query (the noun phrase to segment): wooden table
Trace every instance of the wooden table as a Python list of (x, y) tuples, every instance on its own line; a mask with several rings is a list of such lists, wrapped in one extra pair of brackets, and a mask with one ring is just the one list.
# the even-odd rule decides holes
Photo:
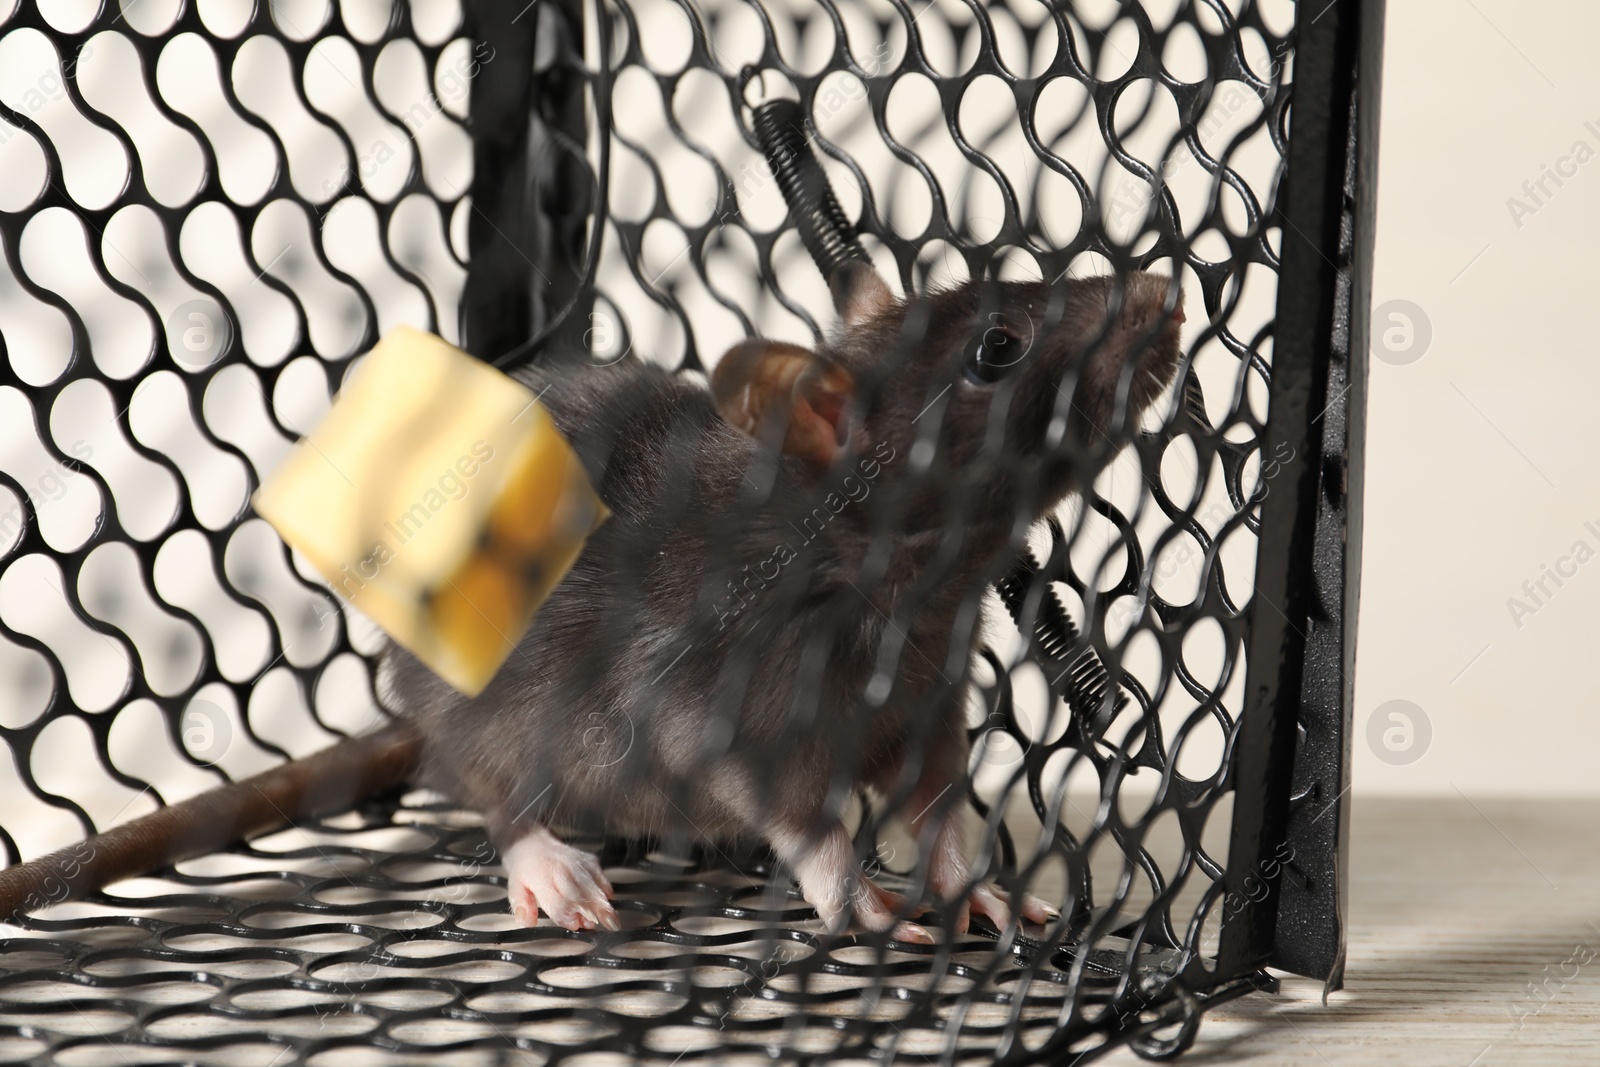
[[(1600, 800), (1511, 800), (1458, 797), (1436, 799), (1356, 798), (1352, 849), (1349, 946), (1345, 988), (1321, 1005), (1321, 984), (1285, 977), (1280, 996), (1250, 995), (1206, 1015), (1194, 1050), (1178, 1062), (1196, 1067), (1209, 1064), (1405, 1064), (1409, 1067), (1468, 1067), (1600, 1065)], [(1143, 1062), (1125, 1049), (1096, 1062), (1123, 1065)]]

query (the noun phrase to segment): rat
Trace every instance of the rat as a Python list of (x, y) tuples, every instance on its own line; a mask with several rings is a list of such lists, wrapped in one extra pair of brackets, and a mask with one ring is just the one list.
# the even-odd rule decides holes
[[(160, 811), (46, 858), (0, 872), (0, 914), (40, 898), (43, 876), (63, 887), (45, 903), (209, 849), (293, 815), (336, 809), (365, 791), (406, 780), (437, 789), (484, 814), (486, 833), (504, 862), (510, 909), (527, 926), (619, 930), (613, 889), (594, 856), (562, 839), (572, 831), (689, 842), (752, 841), (768, 844), (832, 932), (861, 927), (907, 941), (932, 942), (904, 898), (877, 885), (861, 866), (844, 819), (851, 796), (864, 789), (889, 798), (918, 839), (926, 893), (951, 910), (951, 930), (963, 934), (975, 912), (1004, 931), (1015, 915), (1037, 924), (1060, 917), (1048, 903), (975, 878), (967, 847), (967, 704), (984, 588), (1003, 573), (1030, 526), (1087, 483), (1134, 421), (1170, 384), (1181, 361), (1182, 293), (1168, 276), (1145, 272), (1044, 282), (974, 282), (898, 299), (870, 265), (852, 262), (829, 278), (842, 324), (816, 348), (756, 337), (731, 348), (704, 383), (631, 356), (606, 367), (559, 353), (518, 370), (576, 452), (610, 512), (490, 684), (474, 698), (458, 693), (397, 644), (382, 652), (376, 686), (401, 718), (386, 729)], [(131, 829), (166, 817), (166, 829)]]

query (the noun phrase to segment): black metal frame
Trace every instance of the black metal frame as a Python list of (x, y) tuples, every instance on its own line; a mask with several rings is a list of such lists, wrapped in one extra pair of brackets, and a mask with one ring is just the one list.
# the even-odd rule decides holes
[(486, 64), (475, 84), (467, 124), (473, 138), (476, 175), (498, 175), (499, 181), (474, 181), (475, 210), (469, 231), (469, 274), (462, 307), (462, 346), (491, 363), (530, 349), (529, 340), (557, 330), (573, 330), (563, 341), (582, 336), (593, 300), (581, 266), (587, 237), (586, 220), (597, 204), (593, 177), (578, 161), (588, 128), (584, 87), (558, 66), (534, 71), (540, 33), (558, 39), (544, 42), (546, 53), (581, 48), (583, 32), (582, 0), (558, 0), (526, 6), (483, 0), (466, 0), (464, 32), (478, 41), (490, 41), (507, 62)]
[[(1027, 1051), (1014, 1030), (994, 1034), (1002, 1063), (1078, 1062), (1125, 1042), (1149, 1058), (1171, 1058), (1190, 1046), (1204, 1009), (1251, 990), (1276, 988), (1267, 966), (1341, 985), (1344, 959), (1350, 728), (1360, 554), (1362, 469), (1383, 0), (1321, 0), (1299, 6), (1294, 48), (1293, 131), (1275, 207), (1281, 250), (1269, 412), (1260, 452), (1282, 463), (1260, 509), (1258, 554), (1245, 651), (1248, 669), (1245, 704), (1229, 740), (1235, 805), (1222, 891), (1209, 900), (1225, 916), (1214, 969), (1188, 959), (1179, 981), (1136, 967), (1133, 955), (1105, 958), (1067, 943), (1018, 942), (1016, 962), (1044, 954), (1060, 973), (1078, 968), (1089, 997), (1109, 1008), (1091, 1023), (1078, 1013), (1043, 1046)], [(476, 167), (461, 325), (465, 348), (490, 362), (532, 357), (530, 338), (578, 340), (588, 325), (593, 296), (593, 234), (586, 220), (605, 208), (603, 188), (583, 161), (597, 88), (549, 60), (554, 53), (582, 51), (585, 0), (466, 0), (465, 36), (493, 43), (497, 56), (476, 79), (468, 121)], [(361, 918), (386, 907), (380, 902), (333, 912), (373, 937), (362, 964), (405, 965), (391, 948), (405, 937)], [(192, 890), (160, 901), (165, 907), (217, 909), (228, 879), (180, 875)], [(654, 936), (683, 950), (659, 961), (662, 968), (693, 965), (718, 953), (723, 939), (684, 939), (664, 926)], [(1073, 661), (1089, 649), (1065, 615), (1033, 651)], [(469, 835), (437, 826), (419, 854), (446, 863)], [(249, 937), (248, 914), (272, 906), (256, 903), (196, 926)], [(358, 809), (357, 828), (396, 824), (396, 807), (387, 801)], [(492, 902), (423, 907), (455, 922), (504, 907)], [(66, 947), (80, 926), (72, 920), (40, 919), (34, 929)], [(126, 917), (90, 926), (144, 925), (164, 937), (190, 928), (173, 921)], [(35, 208), (59, 203), (103, 228), (112, 211), (84, 212), (56, 187)], [(1041, 606), (1020, 586), (1002, 591), (1020, 623)], [(41, 289), (34, 294), (66, 311), (81, 359), (86, 328), (61, 299)], [(463, 957), (494, 936), (452, 927)], [(0, 238), (16, 264), (18, 223), (0, 215)], [(606, 991), (676, 988), (664, 978), (614, 983)], [(49, 552), (34, 517), (20, 551)], [(704, 1025), (704, 990), (677, 1021)], [(119, 405), (130, 402), (134, 382), (107, 383)], [(364, 858), (376, 872), (382, 858), (359, 847), (329, 846)], [(644, 1034), (628, 1033), (618, 1046), (642, 1055)], [(294, 1042), (302, 1058), (339, 1041)], [(771, 285), (771, 238), (761, 251), (763, 280)], [(26, 973), (0, 976), (0, 1008), (9, 985), (28, 979)], [(30, 745), (47, 720), (9, 737)], [(49, 652), (41, 643), (0, 626), (17, 643)], [(285, 873), (309, 897), (320, 882)], [(92, 947), (75, 945), (74, 965), (94, 960)], [(295, 670), (303, 690), (315, 681), (312, 667)], [(768, 1031), (754, 1028), (744, 1047), (755, 1050)], [(112, 627), (85, 619), (114, 642), (124, 640)], [(547, 959), (528, 971), (534, 981), (558, 962)], [(59, 381), (37, 395), (47, 405), (65, 384)], [(450, 1048), (506, 1046), (489, 1037)], [(76, 569), (94, 543), (63, 559)], [(70, 1011), (76, 1002), (59, 999), (43, 1012)], [(304, 62), (309, 44), (289, 48), (295, 62)], [(341, 984), (317, 979), (309, 986), (337, 992)], [(176, 29), (199, 28), (190, 9)], [(88, 986), (105, 987), (105, 977), (79, 975)], [(667, 875), (630, 853), (664, 885)], [(786, 1003), (810, 1005), (805, 987)], [(389, 888), (380, 871), (363, 884)], [(207, 436), (217, 447), (244, 458), (235, 447)], [(0, 823), (0, 846), (17, 851)], [(732, 895), (722, 894), (717, 907), (735, 909)], [(155, 698), (141, 680), (131, 694)], [(219, 554), (226, 530), (209, 537)], [(483, 1012), (493, 1025), (510, 1013)], [(329, 834), (356, 832), (327, 822)], [(872, 964), (848, 972), (879, 975)], [(1090, 235), (1071, 252), (1095, 246)], [(244, 845), (242, 854), (271, 858)]]
[(1341, 987), (1344, 966), (1349, 822), (1349, 764), (1360, 569), (1366, 383), (1384, 0), (1344, 0), (1315, 13), (1302, 5), (1297, 26), (1294, 126), (1281, 213), (1285, 225), (1266, 454), (1292, 450), (1262, 508), (1262, 532), (1253, 605), (1250, 684), (1238, 742), (1236, 812), (1226, 886), (1242, 903), (1225, 929), (1218, 967), (1227, 974), (1267, 964)]

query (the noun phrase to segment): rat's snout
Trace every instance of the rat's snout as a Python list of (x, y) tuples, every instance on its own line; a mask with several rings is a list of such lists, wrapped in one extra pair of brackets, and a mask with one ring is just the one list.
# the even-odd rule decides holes
[[(1183, 289), (1176, 292), (1170, 313), (1164, 310), (1173, 281), (1168, 275), (1139, 273), (1131, 278), (1123, 313), (1133, 335), (1122, 339), (1126, 348), (1122, 356), (1139, 358), (1141, 371), (1151, 379), (1156, 391), (1165, 386), (1172, 376), (1180, 357), (1179, 347), (1181, 328), (1186, 321)], [(1137, 397), (1140, 403), (1147, 402), (1148, 397)], [(1154, 350), (1141, 355), (1140, 348)], [(1153, 325), (1155, 337), (1150, 340)]]
[[(1111, 278), (1094, 279), (1099, 287), (1096, 312), (1085, 325), (1086, 332), (1106, 329), (1106, 316), (1115, 316), (1108, 330), (1092, 343), (1081, 370), (1073, 403), (1079, 418), (1080, 441), (1097, 445), (1137, 418), (1171, 381), (1181, 360), (1180, 333), (1185, 320), (1182, 290), (1177, 291), (1168, 310), (1173, 282), (1168, 275), (1135, 271), (1121, 278), (1121, 287)], [(1133, 368), (1130, 389), (1124, 394), (1121, 382), (1128, 364)]]
[(1184, 292), (1180, 288), (1173, 297), (1171, 311), (1165, 310), (1173, 280), (1167, 275), (1140, 272), (1129, 276), (1123, 297), (1118, 328), (1111, 346), (1117, 359), (1137, 358), (1143, 375), (1153, 378), (1157, 390), (1167, 382), (1176, 366), (1181, 328), (1187, 319), (1184, 309)]
[[(1128, 326), (1148, 326), (1152, 321), (1160, 318), (1173, 282), (1169, 275), (1143, 272), (1136, 272), (1127, 276), (1121, 299), (1120, 316)], [(1174, 327), (1187, 321), (1184, 311), (1184, 292), (1179, 288), (1173, 303), (1173, 310), (1166, 316)], [(1114, 299), (1109, 286), (1106, 293), (1108, 310)]]

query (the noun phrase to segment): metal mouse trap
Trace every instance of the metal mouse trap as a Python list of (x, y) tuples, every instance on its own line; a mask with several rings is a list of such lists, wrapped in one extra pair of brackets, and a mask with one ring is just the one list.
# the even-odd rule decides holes
[[(325, 416), (362, 355), (399, 330), (425, 331), (516, 378), (654, 363), (701, 389), (726, 353), (756, 336), (808, 351), (839, 335), (851, 309), (829, 271), (868, 264), (887, 287), (873, 299), (968, 291), (981, 316), (1001, 284), (1106, 278), (1108, 322), (1056, 390), (1070, 402), (1137, 275), (1171, 279), (1156, 331), (1182, 325), (1175, 374), (1133, 419), (1125, 415), (1140, 379), (1124, 376), (1102, 437), (1077, 444), (1078, 491), (1032, 528), (964, 607), (983, 612), (964, 709), (967, 759), (957, 783), (976, 869), (1006, 894), (1039, 896), (1059, 918), (958, 928), (954, 904), (927, 914), (930, 943), (829, 928), (766, 843), (731, 834), (705, 843), (579, 834), (612, 883), (619, 930), (524, 926), (507, 907), (507, 870), (479, 814), (422, 787), (392, 792), (66, 903), (48, 892), (0, 925), (0, 1057), (67, 1065), (111, 1058), (215, 1064), (1078, 1063), (1122, 1047), (1165, 1060), (1203, 1040), (1205, 1011), (1295, 975), (1342, 984), (1351, 723), (1382, 0), (1062, 0), (535, 0), (112, 0), (0, 3), (0, 765), (0, 854), (6, 867), (382, 724), (397, 710), (376, 677), (384, 633), (251, 508), (251, 497)], [(928, 848), (874, 789), (859, 789), (846, 824), (867, 876), (889, 894), (928, 895)], [(735, 558), (708, 563), (720, 613), (801, 580), (781, 552), (758, 585)], [(828, 514), (893, 499), (891, 483), (855, 467), (863, 491)], [(937, 436), (949, 402), (933, 395), (906, 432)], [(456, 556), (483, 549), (466, 526), (450, 531)], [(781, 766), (750, 773), (753, 809)], [(649, 425), (589, 426), (621, 442)]]

